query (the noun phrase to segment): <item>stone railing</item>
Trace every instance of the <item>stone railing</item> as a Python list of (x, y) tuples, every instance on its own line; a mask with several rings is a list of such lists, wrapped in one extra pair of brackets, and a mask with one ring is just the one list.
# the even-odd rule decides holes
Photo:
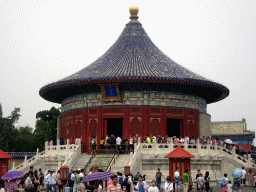
[(29, 159), (28, 159), (26, 154), (25, 157), (24, 162), (17, 166), (15, 166), (15, 162), (13, 162), (13, 165), (12, 170), (21, 170), (26, 169), (26, 168), (31, 166), (36, 163), (39, 159), (45, 155), (45, 151), (39, 152), (39, 148), (37, 148), (37, 151), (35, 156)]
[[(180, 146), (189, 152), (201, 158), (203, 158), (206, 156), (212, 158), (216, 157), (217, 158), (225, 156), (231, 159), (245, 167), (249, 167), (253, 168), (254, 166), (256, 169), (256, 164), (251, 162), (250, 159), (250, 155), (248, 155), (248, 159), (241, 156), (235, 153), (235, 147), (233, 147), (233, 150), (228, 150), (224, 144), (224, 146), (220, 146), (215, 143), (214, 145), (208, 144), (200, 144), (199, 139), (197, 140), (196, 144), (188, 144), (185, 138), (184, 144), (179, 144), (179, 147)], [(139, 154), (154, 154), (155, 157), (160, 155), (164, 156), (173, 151), (178, 144), (174, 144), (173, 142), (167, 144), (165, 143), (157, 144), (159, 143), (143, 143), (135, 144), (134, 147), (134, 154), (135, 155), (131, 154), (130, 163), (131, 169), (132, 171), (132, 166), (136, 166), (134, 165), (139, 162), (138, 161)], [(172, 137), (171, 140), (172, 142)]]
[(136, 142), (134, 145), (134, 155), (132, 151), (130, 154), (130, 162), (129, 164), (131, 173), (134, 175), (138, 172), (141, 172), (142, 171), (141, 162), (142, 147), (142, 143), (140, 143), (140, 139), (139, 137), (139, 141), (138, 145)]
[[(51, 144), (50, 146), (48, 141), (45, 142), (45, 150), (41, 152), (40, 153), (38, 148), (36, 154), (36, 155), (28, 160), (27, 155), (25, 155), (25, 159), (23, 163), (22, 163), (18, 166), (15, 167), (15, 163), (14, 161), (12, 170), (24, 170), (29, 167), (31, 166), (35, 166), (38, 162), (39, 164), (39, 160), (49, 158), (56, 158), (58, 157), (65, 158), (65, 165), (67, 166), (74, 161), (77, 154), (81, 154), (81, 140), (79, 139), (77, 139), (77, 143), (75, 144), (69, 144), (69, 139), (67, 139), (67, 144), (65, 145), (61, 145), (59, 144), (60, 142), (58, 138), (57, 143), (57, 145), (53, 145), (53, 143), (51, 140)], [(58, 166), (59, 168), (61, 164), (59, 163), (58, 162), (59, 166)]]
[(77, 139), (77, 145), (73, 146), (71, 145), (66, 147), (68, 150), (69, 148), (69, 153), (65, 155), (65, 160), (63, 164), (62, 165), (62, 166), (66, 166), (70, 167), (72, 164), (72, 167), (74, 163), (78, 156), (81, 155), (81, 139)]
[(38, 153), (34, 152), (6, 152), (6, 153), (14, 158), (25, 158), (26, 154), (28, 156), (26, 157), (30, 157), (29, 158), (34, 156)]

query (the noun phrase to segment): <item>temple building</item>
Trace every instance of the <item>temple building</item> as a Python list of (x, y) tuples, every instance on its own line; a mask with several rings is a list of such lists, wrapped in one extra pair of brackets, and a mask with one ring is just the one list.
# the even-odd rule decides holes
[(253, 141), (255, 137), (255, 132), (253, 131), (247, 130), (247, 126), (246, 121), (244, 118), (240, 121), (218, 121), (214, 122), (214, 120), (211, 124), (212, 128), (212, 137), (217, 138), (224, 140), (227, 139), (231, 139), (234, 145), (242, 147), (244, 150), (248, 151), (251, 151), (251, 147), (253, 143)]
[(62, 113), (59, 119), (58, 134), (58, 138), (67, 138), (74, 142), (76, 138), (81, 138), (84, 152), (89, 150), (89, 143), (92, 137), (96, 137), (97, 143), (99, 143), (101, 137), (112, 134), (125, 138), (137, 134), (143, 137), (147, 135), (158, 136), (156, 135), (181, 136), (211, 136), (211, 120), (210, 116), (207, 112), (207, 105), (221, 100), (225, 98), (229, 95), (229, 89), (221, 84), (214, 82), (192, 72), (179, 64), (175, 62), (159, 50), (149, 37), (138, 20), (138, 7), (130, 7), (130, 20), (115, 43), (100, 57), (94, 62), (76, 73), (65, 78), (42, 87), (39, 92), (40, 96), (49, 101), (61, 104)]

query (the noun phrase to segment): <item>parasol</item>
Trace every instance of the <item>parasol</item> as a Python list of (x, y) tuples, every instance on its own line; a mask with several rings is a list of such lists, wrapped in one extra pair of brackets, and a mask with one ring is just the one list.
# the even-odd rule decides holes
[(234, 171), (233, 169), (232, 176), (235, 178), (240, 178), (242, 175), (242, 169), (238, 168), (237, 167)]
[(224, 142), (228, 144), (232, 144), (232, 140), (228, 139), (227, 138)]
[(110, 177), (114, 176), (113, 175), (112, 173), (108, 172), (95, 172), (82, 178), (81, 183), (87, 182), (89, 181), (93, 181), (103, 179)]
[(1, 178), (4, 180), (12, 180), (22, 178), (25, 174), (20, 171), (19, 171), (13, 170), (15, 171), (10, 171), (4, 174)]

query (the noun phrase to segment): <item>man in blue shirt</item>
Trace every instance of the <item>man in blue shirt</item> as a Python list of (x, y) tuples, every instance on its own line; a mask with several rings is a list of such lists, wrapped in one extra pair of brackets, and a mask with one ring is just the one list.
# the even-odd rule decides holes
[(62, 137), (60, 140), (60, 145), (64, 145), (64, 141)]

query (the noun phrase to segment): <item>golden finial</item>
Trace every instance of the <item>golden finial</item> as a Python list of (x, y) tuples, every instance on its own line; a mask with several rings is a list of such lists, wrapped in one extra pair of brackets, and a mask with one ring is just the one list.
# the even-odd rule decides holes
[(130, 18), (131, 19), (130, 23), (135, 22), (139, 23), (138, 18), (140, 17), (137, 16), (139, 9), (138, 7), (134, 6), (133, 6), (129, 8), (129, 11), (131, 15)]
[(178, 143), (179, 148), (180, 147), (180, 143)]

